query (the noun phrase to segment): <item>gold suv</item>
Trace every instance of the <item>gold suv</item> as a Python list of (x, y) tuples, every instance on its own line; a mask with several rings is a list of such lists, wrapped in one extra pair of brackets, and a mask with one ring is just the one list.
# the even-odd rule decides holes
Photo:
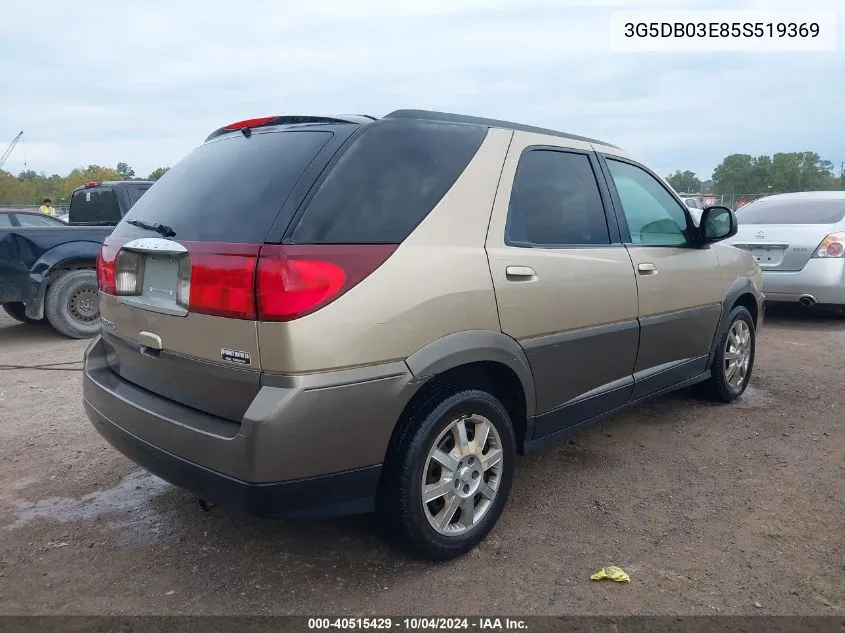
[(493, 528), (503, 510), (513, 481), (517, 454), (537, 450), (588, 424), (651, 396), (702, 382), (717, 399), (730, 402), (742, 394), (752, 374), (756, 331), (763, 316), (760, 269), (749, 253), (716, 242), (736, 233), (736, 218), (727, 207), (709, 207), (696, 227), (686, 206), (659, 177), (619, 149), (605, 142), (507, 122), (425, 111), (396, 111), (382, 118), (285, 116), (250, 119), (221, 128), (153, 185), (105, 241), (97, 263), (102, 329), (85, 353), (84, 404), (94, 426), (114, 447), (150, 471), (206, 500), (272, 516), (322, 516), (378, 511), (388, 532), (418, 556), (443, 560), (467, 553)]

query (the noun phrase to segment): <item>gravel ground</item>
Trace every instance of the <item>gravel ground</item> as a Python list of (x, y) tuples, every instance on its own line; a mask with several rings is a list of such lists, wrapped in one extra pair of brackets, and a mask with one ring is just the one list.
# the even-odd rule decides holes
[[(143, 472), (111, 448), (93, 431), (82, 410), (79, 372), (8, 368), (79, 361), (87, 342), (66, 340), (45, 326), (24, 326), (0, 316), (0, 539), (0, 614), (494, 614), (765, 614), (842, 615), (845, 604), (845, 450), (842, 425), (845, 409), (845, 320), (810, 316), (783, 309), (770, 311), (760, 337), (754, 377), (746, 395), (734, 405), (715, 405), (683, 392), (656, 399), (582, 433), (569, 442), (521, 460), (511, 499), (497, 528), (479, 548), (463, 559), (439, 565), (410, 560), (375, 537), (370, 516), (320, 521), (272, 521), (241, 516), (219, 508), (203, 514), (192, 497)], [(630, 584), (590, 582), (589, 575), (608, 563), (620, 565), (632, 575)]]

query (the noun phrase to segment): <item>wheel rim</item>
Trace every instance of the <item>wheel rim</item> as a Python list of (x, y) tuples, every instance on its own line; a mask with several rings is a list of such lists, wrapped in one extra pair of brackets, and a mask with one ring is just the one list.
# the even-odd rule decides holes
[(728, 385), (735, 390), (741, 388), (748, 375), (752, 353), (752, 335), (750, 327), (744, 320), (737, 320), (730, 329), (725, 346), (724, 361), (724, 373)]
[(451, 536), (465, 533), (480, 521), (490, 509), (499, 491), (503, 464), (502, 442), (498, 432), (489, 419), (476, 413), (456, 419), (437, 437), (428, 454), (421, 482), (422, 502), (426, 516), (431, 526), (440, 534)]
[(92, 286), (83, 286), (72, 293), (67, 302), (67, 309), (70, 316), (77, 322), (81, 324), (89, 324), (96, 321), (99, 317), (98, 296), (97, 288)]

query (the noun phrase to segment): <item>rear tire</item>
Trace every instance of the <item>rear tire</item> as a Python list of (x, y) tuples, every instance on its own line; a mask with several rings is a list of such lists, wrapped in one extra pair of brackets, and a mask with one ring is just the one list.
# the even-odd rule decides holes
[(25, 315), (26, 305), (21, 302), (15, 302), (11, 303), (6, 303), (2, 304), (3, 310), (13, 319), (21, 323), (28, 324), (37, 324), (42, 322), (44, 319), (33, 319)]
[(740, 397), (745, 390), (752, 374), (756, 351), (756, 332), (753, 318), (748, 309), (743, 306), (735, 306), (731, 312), (725, 328), (720, 334), (715, 356), (711, 370), (711, 379), (705, 384), (709, 396), (715, 400), (729, 403)]
[(503, 510), (512, 485), (515, 462), (515, 438), (510, 416), (500, 401), (488, 392), (476, 389), (457, 390), (444, 385), (403, 417), (389, 448), (383, 471), (377, 506), (379, 518), (388, 535), (396, 539), (402, 547), (417, 557), (439, 561), (452, 559), (467, 553), (482, 541), (495, 526)]
[(71, 338), (91, 338), (100, 331), (99, 300), (96, 271), (84, 269), (68, 272), (53, 282), (47, 290), (45, 310), (47, 320), (60, 333)]

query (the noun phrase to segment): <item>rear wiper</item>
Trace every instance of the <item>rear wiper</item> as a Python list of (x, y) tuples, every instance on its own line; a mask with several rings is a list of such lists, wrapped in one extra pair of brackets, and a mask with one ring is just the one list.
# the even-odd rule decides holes
[(127, 220), (127, 223), (140, 228), (156, 232), (166, 238), (175, 236), (175, 233), (171, 227), (158, 223), (149, 224), (139, 220)]

